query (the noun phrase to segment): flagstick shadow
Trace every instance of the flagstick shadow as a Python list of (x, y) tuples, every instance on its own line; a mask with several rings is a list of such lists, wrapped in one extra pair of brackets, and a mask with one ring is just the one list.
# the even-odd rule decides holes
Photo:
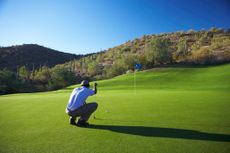
[(125, 126), (107, 125), (91, 125), (87, 128), (103, 130), (109, 130), (115, 132), (133, 135), (143, 136), (150, 137), (156, 137), (175, 138), (187, 139), (196, 140), (202, 140), (215, 141), (226, 142), (230, 142), (230, 135), (225, 134), (221, 134), (209, 133), (201, 132), (193, 130), (180, 129), (170, 128), (153, 127), (137, 126)]

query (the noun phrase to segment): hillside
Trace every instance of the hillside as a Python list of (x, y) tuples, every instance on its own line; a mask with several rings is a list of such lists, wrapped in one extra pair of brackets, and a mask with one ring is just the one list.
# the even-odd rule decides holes
[(71, 54), (58, 51), (48, 48), (34, 44), (25, 44), (27, 45), (22, 45), (7, 47), (1, 47), (0, 50), (0, 69), (2, 69), (6, 68), (10, 70), (16, 71), (18, 67), (25, 66), (30, 70), (35, 69), (44, 66), (52, 67), (58, 64), (61, 64), (74, 59), (78, 59), (82, 56), (79, 55)]
[(112, 153), (116, 152), (137, 153), (147, 153), (152, 152), (163, 153), (182, 152), (191, 153), (229, 153), (230, 131), (230, 122), (229, 118), (230, 114), (230, 97), (229, 93), (230, 87), (229, 77), (230, 73), (230, 64), (225, 65), (204, 67), (176, 68), (170, 68), (154, 69), (137, 73), (137, 90), (135, 94), (133, 84), (133, 74), (127, 74), (106, 80), (98, 81), (98, 94), (89, 98), (87, 102), (97, 101), (99, 107), (88, 122), (92, 125), (87, 128), (82, 128), (68, 125), (68, 116), (64, 111), (73, 88), (80, 85), (76, 85), (60, 90), (51, 92), (18, 94), (0, 96), (0, 152), (9, 153), (28, 153), (32, 152), (41, 153), (48, 153), (53, 152), (64, 153), (68, 152), (97, 153)]
[[(36, 45), (28, 45), (12, 47), (10, 49), (14, 51), (7, 52), (7, 48), (0, 48), (6, 52), (0, 54), (2, 58), (0, 65), (7, 65), (4, 67), (10, 67), (17, 70), (17, 73), (4, 70), (0, 70), (0, 81), (2, 85), (0, 87), (0, 94), (20, 92), (31, 92), (53, 90), (63, 88), (69, 85), (79, 82), (83, 79), (96, 80), (108, 79), (122, 74), (131, 73), (134, 71), (134, 65), (139, 62), (142, 66), (141, 70), (146, 70), (158, 67), (183, 66), (216, 65), (230, 63), (230, 30), (225, 31), (222, 29), (212, 28), (209, 30), (204, 30), (198, 31), (190, 30), (186, 32), (181, 31), (156, 35), (147, 35), (125, 43), (110, 49), (98, 52), (80, 56), (66, 54), (58, 52)], [(55, 65), (59, 62), (64, 62), (64, 60), (71, 60), (63, 64)], [(23, 63), (25, 66), (17, 69)], [(47, 66), (55, 66), (49, 69)], [(23, 50), (19, 48), (27, 48)], [(73, 60), (70, 58), (76, 58)], [(37, 61), (36, 65), (34, 61)]]
[(225, 31), (221, 29), (212, 28), (209, 30), (202, 30), (198, 31), (190, 30), (186, 32), (185, 31), (181, 31), (169, 33), (165, 33), (156, 35), (145, 35), (139, 38), (132, 40), (126, 42), (120, 45), (82, 58), (78, 60), (72, 61), (69, 63), (65, 63), (64, 65), (69, 68), (76, 73), (87, 76), (93, 79), (98, 79), (109, 78), (126, 73), (128, 71), (133, 71), (135, 63), (142, 63), (142, 69), (150, 69), (156, 67), (168, 65), (213, 65), (226, 63), (230, 63), (230, 31)]

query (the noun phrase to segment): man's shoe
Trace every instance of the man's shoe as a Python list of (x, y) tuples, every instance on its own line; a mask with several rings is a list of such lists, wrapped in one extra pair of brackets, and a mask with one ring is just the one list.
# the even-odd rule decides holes
[(72, 125), (76, 125), (76, 121), (75, 123), (76, 119), (70, 118), (70, 124)]
[(78, 120), (77, 125), (78, 126), (86, 127), (89, 126), (89, 123), (84, 120)]

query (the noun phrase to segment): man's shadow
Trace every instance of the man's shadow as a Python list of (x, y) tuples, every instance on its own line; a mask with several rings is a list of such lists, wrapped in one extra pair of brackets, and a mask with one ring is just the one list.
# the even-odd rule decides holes
[(153, 127), (137, 126), (126, 126), (106, 125), (91, 125), (87, 128), (95, 129), (106, 130), (114, 131), (115, 132), (133, 135), (136, 135), (150, 137), (157, 137), (176, 138), (186, 139), (199, 140), (217, 141), (226, 142), (230, 142), (230, 135), (226, 134), (222, 134), (210, 133), (201, 132), (193, 130), (180, 129), (170, 128)]

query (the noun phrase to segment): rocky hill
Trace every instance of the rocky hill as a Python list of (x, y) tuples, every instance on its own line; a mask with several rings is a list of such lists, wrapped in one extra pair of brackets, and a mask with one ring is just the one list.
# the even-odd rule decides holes
[(77, 73), (81, 75), (86, 75), (91, 78), (99, 79), (108, 78), (129, 72), (134, 70), (134, 63), (142, 63), (142, 69), (150, 69), (156, 67), (162, 66), (177, 65), (213, 65), (226, 63), (230, 63), (230, 30), (225, 30), (216, 28), (212, 28), (208, 30), (203, 30), (197, 31), (193, 30), (185, 31), (180, 31), (169, 33), (164, 33), (156, 35), (145, 35), (139, 38), (132, 40), (126, 42), (118, 46), (87, 56), (81, 58), (64, 64), (66, 68), (69, 67), (72, 71)]

